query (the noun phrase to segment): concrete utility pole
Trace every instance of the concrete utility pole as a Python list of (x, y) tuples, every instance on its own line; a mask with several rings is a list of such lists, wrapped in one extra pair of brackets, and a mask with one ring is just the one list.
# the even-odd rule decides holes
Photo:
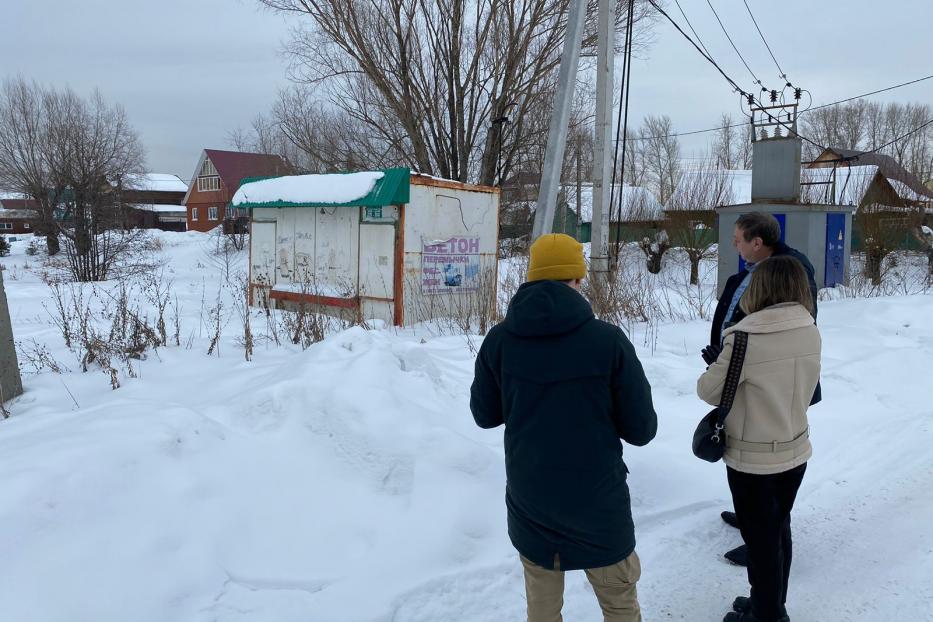
[[(611, 178), (612, 112), (613, 108), (615, 9), (615, 0), (599, 0), (598, 12), (596, 129), (594, 159), (592, 207), (591, 269), (594, 279), (606, 279), (609, 271), (609, 235), (611, 208), (609, 204)], [(562, 56), (554, 110), (550, 123), (544, 166), (536, 209), (533, 235), (534, 239), (552, 230), (566, 142), (569, 118), (581, 45), (586, 6), (585, 0), (575, 0), (571, 5), (564, 48)]]
[[(544, 165), (536, 208), (532, 237), (535, 239), (552, 230), (564, 155), (573, 94), (578, 66), (586, 13), (586, 0), (574, 0), (570, 7), (553, 113), (550, 122)], [(608, 0), (601, 0), (601, 8), (603, 3), (608, 4)]]
[(12, 328), (5, 291), (3, 284), (3, 272), (0, 270), (0, 404), (23, 393), (22, 384), (13, 339)]
[(614, 0), (600, 0), (598, 20), (596, 126), (594, 157), (592, 208), (591, 265), (591, 274), (595, 280), (606, 280), (609, 270), (609, 234), (611, 210), (610, 199), (610, 187), (612, 183), (611, 157), (612, 133), (612, 93), (614, 82), (614, 48), (615, 4)]

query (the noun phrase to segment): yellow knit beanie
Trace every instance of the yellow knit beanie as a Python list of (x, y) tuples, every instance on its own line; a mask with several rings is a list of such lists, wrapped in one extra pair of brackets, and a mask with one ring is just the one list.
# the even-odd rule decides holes
[(529, 267), (527, 281), (552, 280), (564, 281), (584, 278), (586, 274), (586, 266), (583, 253), (583, 245), (571, 237), (565, 234), (546, 234), (538, 238), (531, 246)]

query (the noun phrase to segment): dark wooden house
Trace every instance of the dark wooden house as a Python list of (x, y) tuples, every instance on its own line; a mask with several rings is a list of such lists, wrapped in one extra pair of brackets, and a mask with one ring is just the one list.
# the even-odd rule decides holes
[(34, 222), (38, 215), (38, 203), (31, 199), (13, 198), (0, 198), (0, 234), (25, 234), (33, 232)]
[(186, 209), (182, 203), (189, 186), (177, 176), (171, 174), (147, 173), (129, 179), (125, 187), (121, 187), (121, 201), (125, 208), (125, 228), (136, 228), (159, 229), (167, 231), (185, 231), (187, 227)]

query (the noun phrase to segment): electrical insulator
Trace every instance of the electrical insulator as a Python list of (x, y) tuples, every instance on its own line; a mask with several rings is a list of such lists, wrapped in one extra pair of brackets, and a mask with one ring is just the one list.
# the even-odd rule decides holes
[(796, 100), (800, 100), (802, 97), (802, 90), (800, 87), (796, 87), (794, 92), (794, 96)]
[(755, 96), (749, 93), (746, 97), (747, 97), (747, 102), (749, 106), (753, 106), (755, 102), (754, 97)]
[(770, 100), (773, 104), (774, 103), (776, 102), (778, 98), (777, 91), (775, 90), (771, 90), (770, 95)]

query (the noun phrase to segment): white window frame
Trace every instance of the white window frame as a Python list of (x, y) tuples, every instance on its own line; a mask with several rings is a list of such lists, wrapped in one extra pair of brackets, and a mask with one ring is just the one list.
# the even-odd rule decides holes
[(191, 217), (192, 221), (197, 221), (198, 219), (198, 209), (199, 208), (195, 207), (191, 209)]
[(198, 176), (198, 192), (212, 192), (219, 191), (221, 187), (220, 177), (216, 175), (210, 176)]
[(219, 174), (210, 159), (205, 159), (200, 172), (199, 175), (204, 177), (211, 176), (216, 176)]
[(31, 225), (28, 222), (24, 224), (24, 228), (27, 229), (31, 229)]
[(219, 208), (216, 206), (209, 206), (208, 209), (208, 221), (217, 221), (218, 219)]
[(0, 229), (5, 229), (10, 230), (14, 229), (12, 223), (0, 223)]
[(209, 158), (205, 158), (198, 176), (198, 192), (210, 192), (219, 191), (221, 188), (220, 178), (215, 166)]

